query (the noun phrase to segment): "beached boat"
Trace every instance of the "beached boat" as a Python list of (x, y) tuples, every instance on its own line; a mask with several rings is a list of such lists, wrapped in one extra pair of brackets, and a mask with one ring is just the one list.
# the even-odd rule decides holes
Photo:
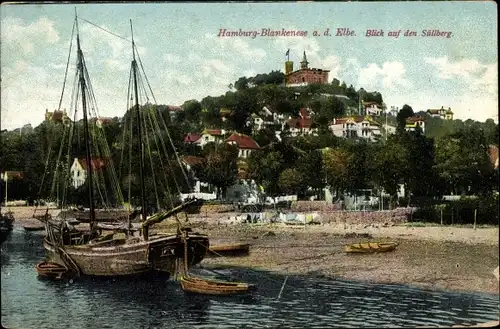
[(218, 256), (216, 255), (225, 256), (231, 256), (244, 255), (249, 253), (250, 244), (225, 244), (223, 245), (215, 245), (210, 247), (209, 250), (209, 255), (213, 255)]
[(182, 288), (185, 292), (201, 294), (208, 295), (229, 295), (242, 294), (246, 293), (255, 288), (255, 286), (251, 284), (240, 282), (231, 282), (197, 277), (187, 276), (182, 276), (180, 279), (180, 283)]
[[(197, 264), (203, 259), (209, 246), (209, 241), (206, 235), (192, 232), (187, 228), (178, 227), (177, 233), (162, 235), (149, 235), (149, 226), (167, 219), (200, 204), (201, 200), (191, 199), (175, 206), (168, 210), (159, 212), (148, 218), (146, 214), (146, 206), (144, 170), (145, 162), (145, 139), (148, 144), (147, 133), (153, 134), (151, 139), (160, 138), (160, 129), (158, 125), (141, 132), (142, 114), (139, 106), (138, 85), (139, 66), (136, 60), (137, 49), (132, 36), (132, 50), (131, 79), (129, 89), (134, 91), (135, 105), (129, 109), (124, 118), (129, 118), (129, 123), (123, 124), (131, 129), (128, 135), (132, 140), (132, 131), (137, 139), (129, 143), (139, 146), (140, 161), (139, 176), (140, 187), (141, 217), (142, 221), (139, 228), (133, 229), (130, 215), (122, 225), (118, 225), (116, 231), (123, 233), (104, 239), (100, 235), (98, 223), (96, 219), (95, 196), (103, 194), (97, 185), (101, 179), (102, 172), (97, 172), (93, 160), (100, 155), (91, 152), (109, 153), (106, 139), (101, 130), (89, 124), (88, 111), (98, 107), (94, 102), (87, 107), (87, 101), (95, 102), (94, 93), (91, 89), (83, 53), (81, 47), (78, 29), (78, 18), (75, 17), (74, 28), (76, 27), (78, 82), (74, 91), (81, 103), (83, 118), (83, 129), (85, 153), (85, 163), (90, 164), (85, 167), (86, 181), (93, 183), (82, 188), (88, 191), (88, 213), (89, 230), (78, 230), (65, 218), (52, 219), (48, 214), (36, 217), (45, 224), (46, 236), (43, 243), (50, 262), (64, 264), (67, 268), (80, 274), (91, 276), (125, 276), (157, 272), (174, 273), (177, 269), (178, 260), (184, 257), (187, 267)], [(123, 195), (115, 173), (112, 161), (107, 161), (107, 171), (112, 174), (108, 182), (115, 190), (113, 195), (119, 204), (124, 204)], [(154, 159), (154, 163), (159, 163), (163, 166), (170, 164), (169, 160), (158, 160)], [(137, 129), (132, 130), (132, 116)], [(148, 111), (147, 116), (156, 115), (154, 111)], [(70, 173), (64, 172), (63, 177), (68, 177)], [(95, 129), (91, 137), (90, 128)], [(157, 177), (154, 181), (161, 181), (161, 177)], [(163, 147), (168, 144), (161, 140)], [(65, 150), (57, 154), (67, 154)], [(68, 178), (62, 181), (67, 184)], [(180, 194), (179, 186), (176, 193)], [(131, 146), (129, 152), (133, 153)], [(178, 155), (176, 160), (180, 163)], [(148, 80), (141, 77), (142, 81)], [(107, 202), (102, 199), (101, 203)], [(163, 129), (167, 129), (165, 124)]]
[(367, 242), (365, 243), (360, 243), (350, 244), (345, 246), (345, 252), (352, 253), (363, 253), (384, 252), (395, 250), (399, 243), (394, 242)]

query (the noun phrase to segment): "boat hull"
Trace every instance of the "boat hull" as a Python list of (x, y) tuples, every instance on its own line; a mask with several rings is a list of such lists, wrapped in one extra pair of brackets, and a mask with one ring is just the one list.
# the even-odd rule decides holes
[[(99, 209), (95, 211), (95, 222), (122, 222), (127, 220), (129, 215), (129, 211), (118, 209)], [(66, 219), (70, 218), (83, 223), (90, 223), (90, 210), (64, 210), (59, 213), (59, 217)]]
[(345, 248), (345, 252), (352, 253), (364, 253), (385, 252), (395, 250), (398, 245), (399, 244), (395, 242), (381, 243), (372, 242), (368, 242), (366, 243), (361, 243), (346, 245)]
[(209, 250), (209, 252), (207, 256), (215, 257), (216, 256), (234, 256), (247, 255), (249, 252), (250, 245), (248, 244), (234, 244), (232, 245), (219, 245), (211, 246)]
[(246, 283), (240, 282), (227, 282), (223, 281), (199, 278), (190, 277), (186, 277), (182, 276), (180, 280), (180, 283), (183, 290), (188, 293), (193, 293), (207, 295), (222, 295), (226, 296), (228, 295), (243, 294), (248, 292), (254, 287)]
[[(143, 274), (151, 272), (167, 272), (171, 275), (177, 271), (178, 259), (183, 257), (184, 244), (182, 238), (174, 235), (157, 238), (152, 238), (146, 241), (135, 238), (130, 239), (119, 245), (108, 246), (87, 244), (81, 246), (65, 245), (63, 250), (77, 266), (81, 274), (91, 276), (125, 276)], [(201, 235), (189, 236), (188, 243), (188, 266), (197, 265), (205, 256), (209, 244), (208, 237)], [(46, 238), (43, 243), (50, 261), (62, 264), (66, 263), (57, 248)]]

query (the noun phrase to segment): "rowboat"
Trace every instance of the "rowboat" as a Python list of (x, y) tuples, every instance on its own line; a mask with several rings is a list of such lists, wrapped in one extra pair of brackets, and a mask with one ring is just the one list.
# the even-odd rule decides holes
[(202, 294), (207, 295), (230, 295), (246, 293), (255, 287), (254, 285), (241, 282), (230, 282), (204, 278), (187, 276), (182, 276), (180, 279), (180, 283), (182, 288), (185, 292)]
[(43, 277), (54, 279), (61, 279), (68, 271), (68, 269), (64, 266), (60, 264), (52, 262), (42, 262), (36, 265), (36, 269), (39, 275)]
[(45, 229), (45, 226), (43, 225), (35, 225), (29, 224), (31, 225), (24, 225), (23, 228), (24, 230), (29, 231), (41, 231)]
[(391, 251), (395, 249), (399, 244), (395, 242), (387, 242), (383, 243), (375, 242), (368, 242), (366, 243), (362, 243), (350, 244), (345, 246), (345, 252), (352, 253), (363, 253), (384, 252)]
[(222, 255), (226, 256), (231, 255), (236, 256), (234, 255), (248, 254), (250, 245), (248, 244), (232, 244), (228, 245), (220, 245), (210, 246), (208, 255)]

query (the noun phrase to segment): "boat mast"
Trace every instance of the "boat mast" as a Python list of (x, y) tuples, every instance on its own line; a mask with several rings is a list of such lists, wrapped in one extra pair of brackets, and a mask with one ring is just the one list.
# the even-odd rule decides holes
[(92, 185), (93, 181), (93, 174), (89, 141), (90, 141), (87, 112), (86, 105), (86, 85), (84, 73), (83, 60), (83, 54), (80, 45), (79, 33), (78, 26), (78, 22), (75, 9), (75, 15), (77, 34), (77, 43), (78, 65), (78, 69), (80, 72), (80, 77), (79, 79), (81, 91), (82, 106), (84, 126), (84, 138), (86, 153), (87, 171), (88, 183), (88, 191), (90, 202), (90, 229), (92, 233), (94, 231), (95, 219), (94, 197)]
[[(135, 57), (135, 45), (133, 35), (132, 20), (130, 20), (132, 39), (132, 47), (133, 57), (132, 66), (134, 83), (135, 105), (136, 114), (136, 118), (138, 125), (138, 135), (140, 147), (140, 171), (141, 193), (141, 208), (142, 218), (143, 222), (147, 220), (146, 211), (145, 193), (144, 170), (144, 143), (142, 138), (141, 125), (142, 125), (141, 116), (139, 108), (138, 92), (137, 83), (137, 63)], [(146, 227), (143, 233), (145, 239), (148, 240), (148, 231)]]

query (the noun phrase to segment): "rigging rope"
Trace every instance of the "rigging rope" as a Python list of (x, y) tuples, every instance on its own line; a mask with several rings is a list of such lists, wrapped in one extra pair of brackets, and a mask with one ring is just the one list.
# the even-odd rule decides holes
[[(70, 45), (68, 55), (63, 82), (63, 86), (62, 90), (58, 107), (58, 111), (60, 111), (61, 106), (64, 95), (65, 88), (71, 55), (72, 46), (75, 28), (76, 22), (76, 17), (73, 23), (70, 41)], [(44, 171), (41, 182), (40, 187), (38, 194), (40, 197), (43, 188), (46, 175), (48, 171), (49, 161), (51, 155), (53, 139), (49, 143), (48, 148), (48, 152), (46, 161)], [(34, 209), (35, 213), (38, 206), (38, 202)]]
[(123, 37), (99, 26), (87, 20), (80, 17), (78, 17), (82, 20), (102, 30), (112, 35), (124, 40), (128, 42), (132, 42), (131, 41)]
[[(164, 191), (167, 189), (168, 193), (164, 193), (170, 204), (171, 208), (175, 207), (174, 206), (174, 203), (172, 199), (172, 196), (165, 170), (164, 171), (163, 162), (160, 157), (159, 161), (161, 165), (166, 185), (163, 184), (160, 179), (160, 183), (162, 186)], [(149, 110), (149, 107), (146, 108), (146, 113), (148, 114), (148, 118), (150, 118), (151, 114)], [(141, 76), (139, 74), (139, 81), (141, 82), (140, 87), (144, 87), (143, 83), (142, 82)], [(168, 155), (169, 154), (165, 151), (166, 156), (167, 158), (167, 162), (170, 162)], [(146, 92), (145, 87), (144, 89), (140, 89), (142, 95), (142, 90), (145, 94)], [(155, 129), (153, 126), (151, 128), (154, 133)], [(155, 137), (155, 140), (156, 144), (158, 148), (158, 146), (157, 142)], [(170, 164), (168, 168), (172, 171)], [(159, 147), (157, 151), (160, 151)], [(149, 140), (148, 139), (148, 144), (149, 144)], [(156, 135), (152, 135), (155, 136), (156, 138)], [(154, 170), (154, 168), (151, 169)], [(156, 185), (155, 188), (156, 190)], [(149, 145), (148, 146), (149, 149)]]
[[(185, 180), (187, 184), (187, 186), (190, 186), (190, 183), (187, 174), (177, 153), (168, 129), (162, 116), (160, 114), (161, 121), (169, 139), (171, 145), (180, 167)], [(148, 86), (152, 96), (156, 106), (157, 102), (146, 74), (138, 51), (136, 51), (139, 61), (142, 70), (146, 80)]]
[[(152, 115), (153, 120), (152, 120), (155, 125), (152, 129), (157, 132), (161, 143), (163, 148), (163, 152), (164, 152), (167, 159), (168, 167), (169, 170), (172, 175), (172, 178), (176, 187), (178, 192), (181, 193), (181, 190), (177, 181), (175, 173), (172, 167), (170, 158), (168, 154), (167, 149), (163, 140), (161, 136), (161, 130), (157, 122), (158, 121), (156, 117), (157, 111), (155, 111)], [(165, 181), (167, 186), (168, 192), (168, 197), (171, 201), (171, 205), (173, 208), (173, 202), (171, 199), (171, 193), (166, 175), (165, 176)], [(143, 84), (140, 85), (145, 89)], [(142, 78), (141, 81), (142, 83)], [(174, 151), (175, 153), (175, 148)]]

